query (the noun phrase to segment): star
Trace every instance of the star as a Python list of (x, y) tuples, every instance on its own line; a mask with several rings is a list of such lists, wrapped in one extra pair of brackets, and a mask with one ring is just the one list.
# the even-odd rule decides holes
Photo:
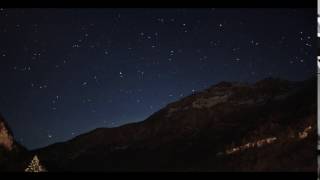
[(73, 44), (72, 47), (75, 48), (80, 48), (80, 45), (78, 44)]
[(311, 44), (307, 43), (305, 43), (306, 46), (311, 47)]
[(123, 72), (120, 71), (119, 73), (119, 77), (122, 78), (124, 78), (124, 76)]
[(158, 21), (162, 23), (164, 23), (164, 19), (162, 18), (158, 18)]

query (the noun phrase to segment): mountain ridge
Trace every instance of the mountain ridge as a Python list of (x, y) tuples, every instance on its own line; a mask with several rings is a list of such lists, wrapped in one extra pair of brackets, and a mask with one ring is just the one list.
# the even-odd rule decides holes
[[(98, 128), (63, 142), (55, 143), (45, 147), (33, 150), (28, 152), (28, 162), (33, 155), (37, 155), (48, 171), (281, 171), (285, 170), (294, 171), (300, 170), (307, 171), (316, 171), (316, 95), (316, 78), (311, 78), (307, 80), (293, 82), (276, 78), (267, 78), (255, 83), (220, 82), (202, 91), (197, 92), (169, 104), (142, 121), (111, 128)], [(311, 150), (314, 145), (315, 151)]]
[[(263, 128), (263, 132), (269, 132), (276, 131), (271, 128), (265, 129), (273, 122), (267, 113), (275, 114), (282, 117), (276, 117), (275, 127), (278, 126), (278, 131), (284, 128), (284, 124), (288, 125), (287, 119), (291, 116), (288, 112), (295, 108), (300, 109), (298, 112), (304, 115), (313, 112), (301, 107), (299, 103), (309, 106), (312, 101), (309, 96), (307, 101), (300, 98), (296, 103), (297, 97), (307, 96), (303, 93), (307, 88), (308, 95), (311, 95), (311, 89), (307, 85), (311, 83), (307, 81), (297, 82), (293, 82), (274, 79), (267, 79), (250, 85), (227, 83), (219, 83), (203, 91), (195, 93), (191, 95), (169, 104), (143, 121), (114, 128), (99, 128), (79, 136), (69, 141), (53, 146), (49, 146), (36, 151), (45, 162), (56, 164), (64, 160), (64, 166), (59, 168), (63, 169), (66, 167), (73, 171), (84, 170), (94, 171), (94, 167), (98, 170), (116, 171), (127, 170), (137, 171), (144, 170), (185, 170), (183, 156), (176, 152), (187, 153), (188, 165), (194, 165), (192, 156), (190, 152), (194, 151), (198, 153), (204, 152), (205, 155), (208, 150), (213, 150), (214, 157), (219, 151), (225, 151), (227, 144), (235, 142), (239, 142), (250, 132), (258, 131), (261, 122), (269, 125)], [(87, 159), (93, 158), (94, 154), (99, 154), (99, 158), (95, 160), (101, 164), (90, 168), (85, 165), (79, 165), (83, 162), (92, 162)], [(141, 163), (141, 167), (135, 165), (135, 160), (127, 154), (132, 154), (146, 161)], [(215, 146), (206, 144), (209, 142), (218, 142), (222, 145)], [(162, 156), (163, 158), (146, 157), (142, 154), (149, 154), (149, 156)], [(111, 159), (111, 163), (100, 162), (103, 159)], [(274, 106), (283, 109), (286, 113), (279, 112)], [(169, 163), (178, 163), (180, 167), (177, 167)], [(254, 118), (261, 118), (252, 124)], [(171, 157), (170, 154), (175, 154), (179, 157)], [(149, 162), (149, 158), (154, 160), (154, 162)], [(296, 121), (305, 121), (296, 118)], [(234, 119), (242, 122), (237, 123)], [(146, 167), (148, 163), (151, 167)], [(234, 128), (239, 128), (235, 131), (234, 132)], [(65, 153), (56, 153), (60, 151)]]
[[(169, 103), (164, 107), (159, 110), (159, 111), (163, 109), (166, 108), (172, 104), (176, 103), (178, 101), (185, 100), (183, 99), (190, 97), (188, 96), (193, 96), (197, 94), (198, 93), (204, 92), (210, 89), (223, 86), (230, 86), (233, 84), (240, 85), (244, 85), (251, 86), (257, 84), (262, 84), (266, 82), (274, 81), (278, 81), (281, 82), (281, 81), (285, 82), (289, 82), (291, 81), (281, 79), (281, 78), (268, 77), (266, 78), (261, 80), (253, 83), (244, 82), (228, 81), (222, 81), (205, 89), (200, 91), (196, 91), (196, 92), (191, 94), (187, 96), (177, 100), (177, 101)], [(34, 151), (38, 149), (46, 148), (47, 146), (51, 146), (56, 144), (60, 144), (83, 136), (87, 134), (91, 133), (95, 131), (105, 130), (114, 129), (134, 124), (139, 124), (147, 120), (156, 113), (159, 112), (157, 111), (155, 112), (145, 119), (141, 121), (124, 124), (116, 127), (99, 127), (89, 131), (76, 136), (75, 137), (68, 140), (64, 141), (57, 142), (43, 147), (33, 149), (32, 151)], [(298, 81), (294, 81), (294, 83), (302, 83), (306, 81), (312, 81), (313, 78), (309, 78), (306, 80)]]

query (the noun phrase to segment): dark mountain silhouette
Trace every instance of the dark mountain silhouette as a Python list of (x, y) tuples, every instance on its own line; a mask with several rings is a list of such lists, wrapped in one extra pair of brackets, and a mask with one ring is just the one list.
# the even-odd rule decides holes
[(141, 122), (129, 124), (114, 128), (100, 128), (65, 142), (55, 144), (29, 152), (32, 155), (36, 154), (48, 171), (310, 171), (317, 172), (317, 134), (316, 129), (317, 95), (316, 78), (298, 82), (292, 82), (279, 79), (269, 78), (253, 84), (226, 82), (222, 82), (201, 92), (197, 92), (176, 102), (170, 104)]

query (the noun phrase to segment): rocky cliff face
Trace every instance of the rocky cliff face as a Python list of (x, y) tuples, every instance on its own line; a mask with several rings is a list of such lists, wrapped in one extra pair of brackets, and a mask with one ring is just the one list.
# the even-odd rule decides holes
[(14, 137), (12, 132), (6, 122), (2, 116), (0, 116), (0, 171), (23, 171), (24, 166), (26, 166), (26, 161), (28, 157), (28, 153), (26, 149), (14, 140)]
[(266, 79), (253, 84), (223, 82), (213, 86), (201, 92), (197, 92), (176, 102), (171, 103), (142, 122), (130, 124), (115, 128), (100, 128), (86, 134), (81, 135), (67, 142), (59, 143), (34, 151), (40, 158), (49, 171), (299, 171), (316, 171), (316, 146), (317, 142), (316, 123), (316, 79), (299, 82), (291, 82), (278, 79)]
[(0, 146), (3, 150), (4, 151), (10, 151), (12, 150), (14, 145), (14, 141), (12, 133), (2, 117), (0, 115)]

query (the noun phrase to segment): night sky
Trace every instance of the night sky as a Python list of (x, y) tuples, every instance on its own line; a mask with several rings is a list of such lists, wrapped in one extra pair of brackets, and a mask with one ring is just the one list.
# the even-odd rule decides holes
[(253, 82), (268, 77), (278, 77), (291, 80), (303, 80), (316, 74), (316, 9), (187, 9), (10, 9), (0, 8), (0, 111), (7, 121), (19, 142), (31, 149), (66, 140), (99, 127), (113, 127), (132, 122), (141, 121), (167, 104), (222, 81), (234, 81)]

